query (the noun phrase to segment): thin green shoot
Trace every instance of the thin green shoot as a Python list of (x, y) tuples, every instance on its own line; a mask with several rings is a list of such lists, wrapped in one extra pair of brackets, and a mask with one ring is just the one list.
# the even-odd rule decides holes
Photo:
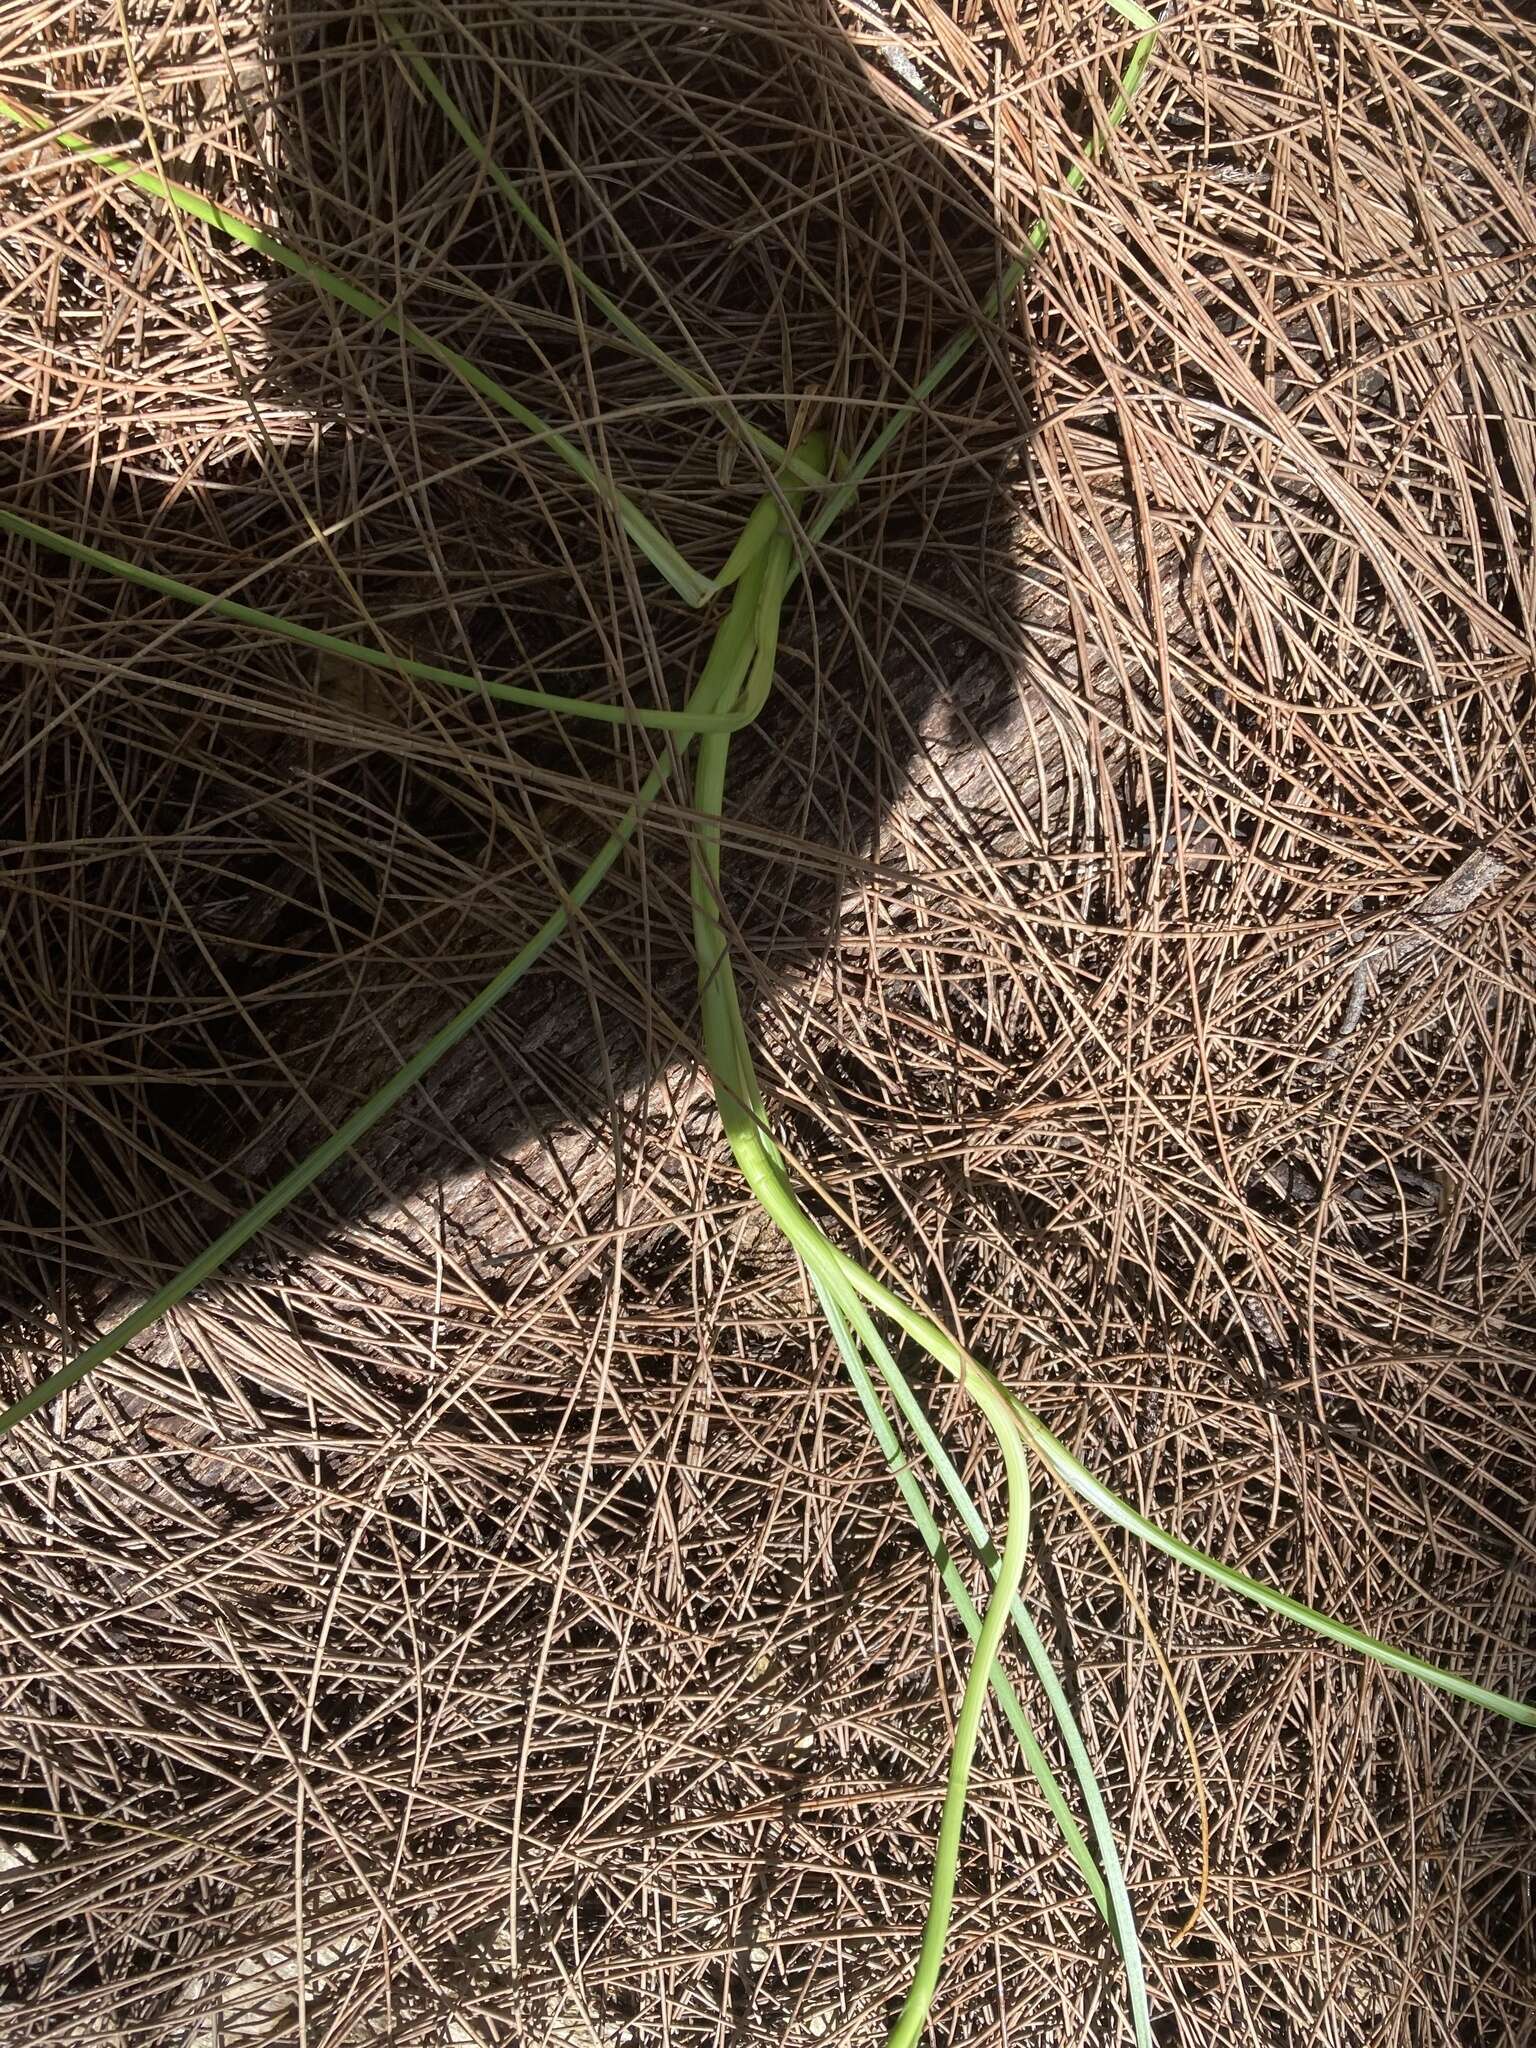
[[(940, 351), (904, 401), (850, 459), (839, 473), (837, 485), (825, 497), (807, 529), (810, 542), (820, 541), (843, 514), (861, 486), (923, 406), (946, 383), (986, 329), (998, 322), (1049, 238), (1049, 222), (1042, 213), (1023, 235), (1022, 253), (1006, 266), (999, 281), (985, 301), (978, 321), (963, 326)], [(1062, 181), (1064, 192), (1075, 194), (1084, 188), (1090, 166), (1102, 157), (1111, 133), (1121, 126), (1147, 70), (1160, 33), (1158, 20), (1135, 0), (1108, 0), (1109, 6), (1139, 32), (1101, 129), (1095, 130), (1083, 144), (1082, 160), (1068, 167)]]
[(0, 94), (0, 116), (35, 133), (260, 254), (351, 309), (376, 322), (441, 365), (558, 455), (611, 509), (633, 544), (688, 604), (697, 607), (709, 597), (713, 586), (687, 563), (677, 549), (617, 485), (565, 434), (552, 426), (472, 360), (433, 337), (403, 314), (331, 269), (302, 254), (252, 222), (191, 189), (96, 144), (83, 134), (52, 127), (47, 121)]
[[(724, 418), (770, 462), (809, 483), (818, 480), (770, 436), (739, 418), (728, 395), (710, 388), (707, 383), (650, 337), (571, 255), (561, 239), (554, 234), (502, 166), (397, 15), (387, 11), (379, 18), (404, 62), (461, 139), (514, 214), (609, 324), (689, 398)], [(718, 576), (711, 586), (717, 590), (725, 586)]]
[(708, 731), (735, 732), (751, 721), (746, 711), (725, 714), (690, 708), (673, 710), (570, 697), (475, 676), (310, 627), (217, 593), (209, 592), (73, 538), (5, 508), (0, 508), (0, 530), (175, 600), (349, 662), (540, 712), (557, 719), (571, 719), (693, 736)]
[(1060, 1481), (1106, 1518), (1146, 1544), (1240, 1596), (1349, 1650), (1523, 1727), (1536, 1728), (1536, 1704), (1516, 1700), (1352, 1628), (1217, 1559), (1159, 1526), (1097, 1479), (1029, 1408), (1010, 1392), (1009, 1397), (1022, 1434)]

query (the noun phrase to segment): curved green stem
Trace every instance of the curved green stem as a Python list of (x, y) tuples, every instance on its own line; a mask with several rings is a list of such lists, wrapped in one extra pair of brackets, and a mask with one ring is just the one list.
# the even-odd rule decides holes
[(1204, 1552), (1157, 1525), (1094, 1476), (1030, 1409), (1011, 1393), (1008, 1397), (1022, 1433), (1061, 1481), (1111, 1521), (1155, 1549), (1231, 1591), (1355, 1653), (1525, 1727), (1536, 1728), (1536, 1706), (1499, 1693), (1340, 1622)]
[[(983, 1691), (989, 1679), (1097, 1907), (1110, 1923), (1126, 1966), (1137, 2048), (1149, 2048), (1151, 2037), (1146, 1988), (1128, 1890), (1100, 1788), (1069, 1702), (1014, 1582), (1008, 1605), (1069, 1752), (1104, 1862), (1101, 1876), (995, 1652), (984, 1655), (983, 1624), (933, 1522), (922, 1489), (902, 1459), (849, 1329), (857, 1330), (924, 1446), (970, 1535), (1006, 1596), (1005, 1563), (997, 1558), (963, 1481), (838, 1262), (835, 1248), (799, 1205), (772, 1137), (747, 1043), (725, 935), (716, 914), (720, 874), (720, 832), (728, 742), (705, 739), (695, 785), (696, 837), (693, 883), (695, 929), (707, 1058), (734, 1155), (757, 1192), (773, 1187), (771, 1214), (805, 1262), (850, 1375), (922, 1538), (940, 1563), (941, 1577), (977, 1647), (972, 1671)], [(746, 695), (753, 714), (770, 687), (789, 563), (787, 538), (780, 535), (761, 569), (757, 647)], [(750, 521), (747, 532), (762, 538), (773, 521)], [(933, 1986), (926, 1968), (922, 1976), (930, 1998)]]
[[(348, 1151), (509, 993), (567, 928), (573, 913), (592, 897), (627, 845), (676, 764), (680, 749), (669, 747), (650, 771), (623, 817), (565, 898), (513, 958), (379, 1089), (179, 1273), (84, 1350), (0, 1413), (0, 1438), (107, 1361), (201, 1285)], [(761, 582), (761, 563), (750, 564), (689, 702), (703, 716), (738, 697), (752, 662), (756, 608)]]
[(14, 512), (0, 507), (0, 530), (178, 601), (360, 665), (542, 712), (549, 716), (690, 735), (706, 732), (736, 732), (751, 720), (745, 710), (723, 715), (688, 708), (678, 711), (640, 707), (570, 697), (481, 678), (331, 634), (183, 582), (60, 533)]
[[(406, 64), (516, 216), (616, 332), (690, 398), (714, 412), (727, 412), (737, 431), (769, 461), (806, 481), (815, 481), (813, 474), (769, 436), (734, 414), (728, 394), (710, 388), (703, 379), (654, 341), (573, 257), (510, 178), (398, 16), (386, 11), (379, 19)], [(724, 578), (715, 577), (712, 588), (724, 588)]]
[(990, 1424), (1003, 1458), (1005, 1473), (1005, 1536), (992, 1593), (978, 1635), (956, 1723), (941, 1821), (935, 1848), (931, 1895), (917, 1964), (906, 2000), (888, 2038), (888, 2048), (910, 2048), (922, 2031), (937, 1987), (952, 1913), (959, 1850), (969, 1777), (991, 1672), (1021, 1579), (1028, 1546), (1030, 1510), (1029, 1477), (1021, 1443), (1005, 1404), (997, 1401), (988, 1387), (966, 1383), (966, 1391)]
[(96, 144), (84, 135), (52, 127), (46, 120), (0, 94), (0, 115), (28, 132), (43, 135), (61, 147), (260, 254), (366, 318), (375, 321), (436, 362), (552, 450), (612, 509), (630, 540), (687, 603), (697, 607), (710, 596), (713, 585), (690, 566), (675, 547), (617, 485), (597, 469), (585, 452), (466, 356), (439, 341), (399, 311), (326, 266), (303, 255), (242, 216), (220, 206), (199, 193)]

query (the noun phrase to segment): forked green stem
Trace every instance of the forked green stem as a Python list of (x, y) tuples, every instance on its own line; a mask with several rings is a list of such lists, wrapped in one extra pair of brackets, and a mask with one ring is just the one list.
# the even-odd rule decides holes
[[(981, 1631), (981, 1618), (943, 1537), (928, 1500), (881, 1401), (848, 1318), (835, 1293), (818, 1275), (811, 1280), (850, 1380), (908, 1512), (974, 1645)], [(995, 1699), (1019, 1742), (1022, 1755), (1040, 1787), (1070, 1853), (1102, 1918), (1111, 1919), (1109, 1891), (1017, 1694), (1000, 1662), (994, 1662), (990, 1679)], [(1028, 1611), (1015, 1601), (1014, 1620)]]
[[(694, 782), (694, 808), (700, 820), (693, 833), (692, 902), (705, 1054), (725, 1132), (736, 1163), (757, 1199), (823, 1289), (840, 1307), (848, 1289), (835, 1248), (798, 1202), (767, 1133), (744, 1035), (729, 950), (719, 913), (720, 829), (730, 736), (711, 733), (700, 740)], [(992, 1428), (1002, 1454), (1006, 1479), (1005, 1535), (994, 1584), (981, 1624), (958, 1713), (935, 1852), (929, 1902), (911, 1987), (889, 2038), (889, 2048), (911, 2048), (923, 2028), (938, 1983), (951, 1919), (969, 1779), (994, 1664), (1021, 1581), (1028, 1546), (1029, 1482), (1023, 1447), (1007, 1398), (989, 1375), (960, 1374), (963, 1385)], [(738, 601), (751, 600), (759, 618), (758, 651), (748, 689), (767, 690), (791, 556), (791, 536), (782, 530), (737, 586)], [(787, 512), (795, 514), (804, 487), (789, 477), (782, 479)], [(825, 454), (812, 442), (801, 453), (820, 464)]]
[[(1084, 1735), (1028, 1607), (1016, 1596), (1012, 1610), (1014, 1624), (1068, 1754), (1083, 1799), (1103, 1874), (1093, 1867), (1079, 1832), (1061, 1822), (1064, 1839), (1088, 1882), (1090, 1892), (1112, 1932), (1124, 1962), (1132, 2021), (1138, 2048), (1150, 2048), (1151, 2024), (1146, 1982), (1132, 1908), (1119, 1850)], [(996, 1558), (986, 1527), (950, 1454), (866, 1309), (850, 1290), (845, 1299), (846, 1311), (935, 1473), (971, 1543), (991, 1571), (996, 1571)], [(1030, 1748), (1021, 1738), (1021, 1750), (1054, 1814), (1060, 1794), (1047, 1766), (1043, 1773)]]
[[(986, 1419), (1002, 1454), (1006, 1478), (1005, 1535), (958, 1715), (921, 1944), (911, 1985), (886, 2048), (912, 2048), (924, 2026), (938, 1985), (952, 1912), (966, 1796), (986, 1693), (1002, 1676), (994, 1667), (1010, 1612), (1017, 1604), (1026, 1547), (1029, 1494), (1023, 1439), (1034, 1445), (1058, 1476), (1143, 1540), (1272, 1609), (1351, 1649), (1525, 1725), (1536, 1725), (1536, 1710), (1340, 1624), (1160, 1530), (1092, 1477), (1038, 1419), (922, 1310), (900, 1296), (839, 1249), (800, 1204), (773, 1140), (746, 1040), (720, 901), (720, 848), (729, 735), (710, 734), (700, 741), (694, 783), (692, 898), (704, 1048), (721, 1119), (735, 1161), (753, 1194), (807, 1268), (857, 1387), (863, 1369), (848, 1326), (855, 1326), (884, 1367), (890, 1358), (859, 1300), (883, 1312), (955, 1378)], [(738, 605), (752, 604), (758, 617), (758, 648), (747, 687), (757, 693), (768, 687), (762, 673), (777, 643), (778, 613), (789, 582), (789, 534), (780, 532), (738, 585)], [(1137, 2041), (1150, 2041), (1150, 2023), (1140, 1959), (1123, 1884), (1114, 1897), (1114, 1921), (1128, 1971)], [(904, 1483), (901, 1489), (924, 1535), (931, 1520)], [(803, 488), (783, 479), (787, 513), (796, 513)], [(1036, 1775), (1049, 1796), (1055, 1781), (1037, 1767)], [(938, 1469), (959, 1479), (941, 1448)], [(888, 1378), (906, 1390), (912, 1412), (910, 1389), (893, 1368)], [(1074, 1826), (1067, 1841), (1082, 1845)]]

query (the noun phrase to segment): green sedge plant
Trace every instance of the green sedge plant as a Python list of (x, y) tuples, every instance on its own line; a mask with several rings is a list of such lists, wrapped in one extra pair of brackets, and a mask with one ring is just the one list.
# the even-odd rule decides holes
[[(819, 432), (786, 449), (741, 419), (704, 364), (683, 364), (657, 345), (569, 255), (507, 175), (399, 19), (383, 16), (398, 57), (441, 111), (513, 214), (564, 267), (570, 285), (692, 403), (712, 414), (770, 465), (774, 476), (718, 574), (705, 576), (574, 442), (485, 372), (392, 307), (201, 194), (2, 97), (0, 116), (246, 246), (438, 363), (561, 459), (604, 503), (640, 556), (692, 607), (728, 598), (699, 678), (680, 709), (649, 708), (512, 687), (303, 626), (223, 593), (204, 591), (0, 509), (0, 530), (171, 598), (350, 662), (569, 720), (637, 726), (666, 736), (658, 760), (581, 876), (512, 959), (377, 1091), (171, 1281), (0, 1414), (3, 1436), (103, 1365), (222, 1267), (361, 1139), (527, 975), (597, 892), (694, 743), (690, 886), (703, 1050), (726, 1140), (748, 1188), (801, 1262), (892, 1478), (974, 1646), (956, 1723), (924, 1926), (908, 1993), (887, 2038), (891, 2048), (910, 2048), (923, 2032), (941, 1973), (953, 1907), (968, 1783), (990, 1689), (1121, 1957), (1137, 2048), (1153, 2041), (1146, 1981), (1124, 1870), (1086, 1739), (1020, 1591), (1030, 1534), (1031, 1456), (1084, 1507), (1223, 1587), (1354, 1652), (1529, 1728), (1536, 1709), (1353, 1629), (1236, 1570), (1159, 1527), (1098, 1480), (1017, 1396), (919, 1305), (843, 1250), (802, 1200), (774, 1136), (747, 1040), (722, 898), (722, 838), (731, 737), (756, 720), (772, 692), (783, 608), (815, 545), (854, 501), (862, 483), (979, 337), (980, 324), (959, 331), (876, 432), (838, 461)], [(890, 1329), (952, 1376), (989, 1427), (1003, 1467), (1005, 1514), (997, 1546), (889, 1341)], [(1159, 32), (1137, 0), (1109, 0), (1135, 37), (1106, 116), (1062, 182), (1078, 192), (1145, 75)], [(1086, 1834), (1004, 1669), (1001, 1652), (1011, 1624), (1044, 1696), (1081, 1797)], [(937, 1487), (992, 1585), (979, 1612), (942, 1531), (929, 1489)], [(1043, 215), (1030, 228), (983, 309), (984, 323), (1001, 317), (1049, 235)], [(928, 1485), (903, 1447), (920, 1450)]]

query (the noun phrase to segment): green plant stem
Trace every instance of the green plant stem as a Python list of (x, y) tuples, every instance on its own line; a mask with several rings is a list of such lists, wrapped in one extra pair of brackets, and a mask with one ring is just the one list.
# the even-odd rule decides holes
[(736, 732), (751, 720), (747, 712), (719, 714), (691, 708), (680, 710), (655, 709), (570, 697), (481, 678), (331, 634), (186, 583), (80, 541), (9, 510), (0, 507), (0, 530), (188, 605), (357, 664), (545, 713), (549, 716), (687, 735), (710, 731)]
[(1062, 1481), (1128, 1532), (1233, 1591), (1354, 1651), (1523, 1726), (1536, 1726), (1536, 1707), (1479, 1685), (1330, 1618), (1167, 1533), (1098, 1481), (1018, 1398), (1001, 1387), (945, 1330), (837, 1247), (832, 1247), (837, 1267), (866, 1302), (887, 1316), (957, 1379), (968, 1373), (985, 1378), (1005, 1396), (1022, 1434)]
[[(200, 1286), (349, 1150), (508, 994), (566, 930), (572, 915), (592, 897), (631, 839), (680, 757), (680, 747), (669, 747), (649, 772), (625, 814), (565, 898), (513, 958), (385, 1084), (174, 1277), (68, 1363), (22, 1395), (0, 1414), (0, 1438), (111, 1358)], [(761, 577), (760, 562), (753, 562), (741, 580), (735, 601), (718, 631), (690, 703), (702, 712), (736, 698), (749, 671), (754, 651), (753, 631)]]
[[(923, 1539), (941, 1565), (941, 1576), (978, 1648), (982, 1623), (944, 1546), (920, 1485), (902, 1458), (849, 1327), (857, 1330), (922, 1444), (990, 1572), (998, 1574), (999, 1560), (961, 1477), (857, 1295), (836, 1268), (832, 1246), (798, 1206), (772, 1137), (745, 1035), (734, 974), (718, 921), (712, 939), (699, 934), (700, 888), (717, 895), (727, 741), (721, 740), (701, 750), (696, 851), (706, 869), (694, 876), (696, 936), (701, 984), (720, 1005), (711, 1073), (730, 1099), (744, 1105), (755, 1127), (758, 1153), (778, 1185), (780, 1226), (796, 1218), (792, 1240), (807, 1266), (848, 1371)], [(1101, 1876), (1003, 1669), (995, 1657), (988, 1675), (1031, 1769), (1100, 1910), (1109, 1922), (1125, 1960), (1136, 2036), (1141, 2048), (1151, 2041), (1146, 1989), (1128, 1891), (1102, 1794), (1071, 1708), (1031, 1617), (1015, 1590), (1010, 1609), (1072, 1760), (1105, 1868)], [(761, 577), (756, 651), (748, 678), (747, 704), (754, 714), (770, 689), (789, 564), (787, 540), (781, 539), (769, 552)], [(742, 541), (746, 560), (756, 559), (747, 537), (760, 546), (767, 527), (754, 516)]]
[[(939, 1534), (921, 1488), (905, 1460), (877, 1398), (850, 1330), (855, 1328), (898, 1398), (991, 1573), (998, 1579), (1002, 1567), (965, 1485), (858, 1297), (839, 1270), (834, 1247), (807, 1217), (806, 1232), (790, 1238), (808, 1270), (850, 1375), (923, 1541), (941, 1564), (941, 1577), (977, 1647), (976, 1665), (981, 1665), (980, 1620)], [(1009, 1607), (1073, 1762), (1104, 1865), (1101, 1876), (998, 1659), (994, 1657), (989, 1679), (1096, 1905), (1110, 1924), (1126, 1968), (1137, 2048), (1150, 2048), (1151, 2032), (1146, 1986), (1129, 1894), (1101, 1790), (1070, 1705), (1027, 1609), (1015, 1590)], [(722, 1049), (720, 1066), (733, 1100), (744, 1103), (754, 1121), (762, 1156), (781, 1183), (785, 1217), (799, 1211), (771, 1133), (743, 1031), (733, 974), (722, 973), (724, 1007), (730, 1022), (729, 1044)]]
[[(772, 464), (809, 483), (819, 479), (768, 435), (737, 416), (726, 393), (711, 390), (702, 378), (654, 341), (575, 260), (510, 178), (398, 16), (387, 11), (379, 18), (405, 63), (516, 216), (614, 330), (690, 398), (713, 413), (725, 413), (735, 427)], [(721, 578), (715, 578), (712, 588), (722, 588)]]
[(1150, 1520), (1095, 1477), (1029, 1408), (1010, 1392), (1009, 1398), (1023, 1435), (1060, 1480), (1106, 1518), (1155, 1549), (1235, 1593), (1351, 1651), (1522, 1726), (1536, 1728), (1536, 1705), (1508, 1697), (1337, 1621), (1187, 1543)]
[[(1146, 1979), (1126, 1878), (1104, 1797), (1083, 1735), (1049, 1653), (1021, 1596), (1011, 1605), (1014, 1623), (1033, 1671), (1044, 1692), (1079, 1786), (1098, 1854), (1103, 1879), (1088, 1885), (1114, 1936), (1125, 1967), (1133, 2030), (1139, 2048), (1150, 2048), (1152, 2034)], [(989, 1571), (996, 1573), (996, 1553), (982, 1519), (959, 1472), (915, 1392), (857, 1297), (847, 1307), (897, 1404), (938, 1477), (970, 1541)], [(1081, 1869), (1085, 1866), (1074, 1845), (1083, 1841), (1076, 1829), (1065, 1837)], [(1036, 1770), (1035, 1775), (1053, 1812), (1052, 1789)]]
[[(810, 542), (821, 540), (848, 507), (860, 487), (920, 409), (944, 385), (978, 340), (983, 329), (998, 321), (1049, 238), (1049, 223), (1041, 214), (1023, 235), (1023, 252), (1009, 264), (984, 303), (979, 320), (960, 329), (933, 360), (912, 391), (846, 465), (835, 488), (827, 493), (806, 530)], [(1086, 185), (1089, 167), (1102, 156), (1110, 134), (1120, 126), (1143, 79), (1160, 34), (1157, 19), (1135, 0), (1109, 0), (1109, 5), (1140, 32), (1106, 114), (1104, 127), (1092, 133), (1084, 144), (1082, 160), (1068, 168), (1062, 182), (1065, 193), (1076, 194)]]
[(619, 487), (597, 469), (585, 452), (466, 356), (434, 338), (405, 315), (331, 269), (303, 255), (242, 216), (220, 206), (203, 195), (96, 144), (82, 134), (50, 127), (48, 122), (0, 94), (0, 115), (30, 132), (46, 136), (61, 147), (264, 256), (366, 318), (374, 321), (438, 363), (554, 452), (611, 508), (630, 540), (689, 605), (697, 607), (707, 599), (713, 588)]
[[(856, 1395), (907, 1509), (973, 1644), (979, 1636), (982, 1621), (941, 1532), (922, 1486), (902, 1448), (835, 1291), (816, 1274), (811, 1280)], [(1000, 1662), (995, 1662), (990, 1675), (993, 1693), (1061, 1831), (1065, 1843), (1101, 1916), (1110, 1921), (1110, 1893), (1016, 1692)], [(996, 1552), (991, 1549), (988, 1570), (996, 1570)], [(1021, 1600), (1014, 1605), (1015, 1620), (1023, 1609)]]
[[(700, 820), (692, 836), (691, 891), (705, 1054), (731, 1153), (757, 1199), (811, 1272), (835, 1299), (848, 1291), (835, 1248), (795, 1197), (775, 1148), (767, 1141), (755, 1077), (752, 1073), (725, 932), (719, 916), (720, 830), (730, 736), (710, 734), (699, 742), (694, 779), (694, 808)], [(1029, 1529), (1029, 1484), (1023, 1444), (1005, 1396), (988, 1374), (958, 1376), (995, 1435), (1005, 1470), (1005, 1533), (994, 1584), (981, 1624), (958, 1713), (935, 1852), (930, 1895), (912, 1986), (888, 2038), (888, 2048), (911, 2048), (923, 2028), (938, 1983), (952, 1914), (966, 1798), (985, 1700), (1010, 1610), (1021, 1583)], [(788, 531), (775, 535), (766, 552), (758, 614), (757, 649), (748, 692), (767, 690), (791, 556)], [(795, 514), (804, 486), (785, 479), (786, 512)], [(815, 436), (804, 452), (808, 459), (822, 460)], [(740, 594), (748, 591), (750, 572), (737, 587)]]

